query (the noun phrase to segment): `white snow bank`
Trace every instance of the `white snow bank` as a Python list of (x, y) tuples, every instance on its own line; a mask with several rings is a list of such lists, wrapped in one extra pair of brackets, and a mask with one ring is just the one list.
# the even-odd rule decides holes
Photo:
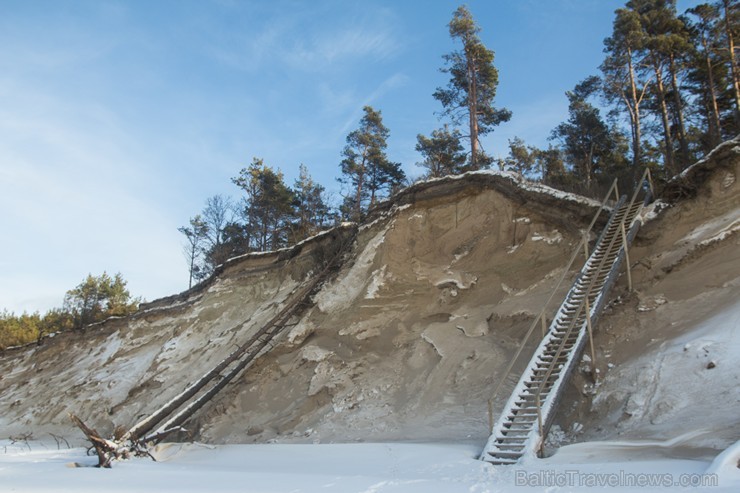
[[(586, 443), (565, 447), (554, 457), (514, 466), (493, 466), (475, 459), (479, 451), (474, 444), (424, 444), (402, 443), (296, 445), (237, 445), (214, 447), (195, 444), (163, 444), (152, 452), (158, 463), (145, 458), (115, 463), (112, 469), (74, 468), (71, 464), (93, 465), (97, 459), (86, 455), (84, 449), (52, 450), (31, 443), (32, 450), (8, 447), (4, 453), (0, 442), (0, 475), (3, 491), (31, 493), (50, 492), (132, 492), (144, 493), (181, 492), (253, 492), (266, 493), (289, 492), (393, 493), (402, 492), (438, 493), (449, 492), (494, 493), (516, 491), (589, 491), (634, 492), (673, 491), (673, 486), (700, 485), (703, 491), (726, 493), (738, 491), (740, 480), (725, 461), (709, 471), (706, 462), (673, 459), (651, 460), (631, 460), (629, 455), (620, 454), (613, 444)], [(738, 452), (729, 449), (723, 457), (732, 457)]]
[(36, 492), (178, 492), (257, 492), (261, 493), (284, 492), (364, 492), (441, 492), (468, 491), (491, 476), (490, 466), (474, 459), (477, 449), (468, 445), (389, 444), (311, 445), (241, 445), (214, 447), (195, 445), (165, 444), (153, 452), (160, 462), (143, 459), (115, 463), (112, 469), (78, 468), (68, 467), (74, 462), (92, 466), (97, 460), (85, 455), (84, 449), (19, 451), (3, 454), (0, 447), (0, 475), (3, 491)]
[(486, 170), (472, 171), (459, 175), (454, 175), (430, 179), (421, 183), (428, 183), (440, 181), (464, 179), (469, 176), (480, 175), (492, 175), (507, 179), (518, 185), (521, 189), (544, 195), (548, 195), (559, 199), (597, 207), (601, 205), (598, 201), (572, 193), (561, 191), (540, 183), (530, 182), (517, 173), (492, 169)]
[[(669, 180), (669, 184), (677, 181), (681, 179), (685, 179), (698, 168), (705, 166), (709, 161), (714, 161), (717, 155), (723, 152), (726, 147), (734, 147), (738, 145), (738, 137), (735, 137), (734, 139), (724, 142), (715, 148), (701, 159), (686, 169), (680, 174), (675, 176)], [(737, 153), (740, 152), (736, 147), (733, 152)]]
[[(616, 423), (616, 429), (631, 436), (674, 436), (678, 433), (696, 432), (692, 445), (696, 447), (723, 448), (737, 439), (738, 414), (737, 408), (740, 397), (737, 386), (740, 381), (740, 320), (740, 300), (696, 325), (694, 329), (663, 343), (639, 357), (615, 367), (608, 372), (593, 403), (594, 410), (607, 409), (620, 416)], [(671, 303), (666, 303), (654, 308), (658, 310), (671, 310)], [(615, 403), (624, 403), (621, 407)]]
[(707, 473), (711, 474), (715, 474), (728, 481), (734, 481), (740, 484), (740, 440), (717, 456), (707, 470)]
[(369, 241), (352, 266), (345, 274), (340, 276), (338, 281), (323, 289), (315, 296), (314, 300), (320, 311), (327, 313), (340, 311), (349, 307), (353, 301), (365, 291), (369, 282), (370, 274), (378, 250), (385, 239), (387, 228), (378, 232), (373, 239)]

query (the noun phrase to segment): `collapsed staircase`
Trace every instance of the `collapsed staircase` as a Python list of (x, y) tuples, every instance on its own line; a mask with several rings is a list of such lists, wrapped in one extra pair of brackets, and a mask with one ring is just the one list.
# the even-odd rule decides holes
[[(635, 201), (639, 189), (628, 203), (624, 195), (618, 201), (593, 251), (584, 265), (509, 398), (492, 432), (480, 458), (493, 464), (516, 464), (522, 457), (539, 455), (563, 393), (564, 385), (578, 364), (582, 352), (591, 335), (592, 329), (607, 298), (608, 292), (615, 281), (629, 245), (639, 229), (640, 221), (635, 220), (643, 207), (650, 199), (649, 192), (643, 201)], [(544, 330), (545, 320), (544, 309), (540, 316)], [(640, 183), (641, 188), (645, 178), (647, 171)]]
[(333, 271), (337, 269), (346, 252), (357, 236), (354, 227), (349, 237), (344, 239), (334, 255), (325, 262), (321, 271), (312, 275), (290, 296), (289, 300), (277, 314), (225, 358), (165, 404), (138, 422), (123, 435), (119, 442), (124, 443), (157, 443), (173, 432), (184, 431), (181, 426), (258, 357), (275, 345), (278, 337), (284, 333), (285, 329), (296, 324), (303, 309), (311, 305), (310, 298)]

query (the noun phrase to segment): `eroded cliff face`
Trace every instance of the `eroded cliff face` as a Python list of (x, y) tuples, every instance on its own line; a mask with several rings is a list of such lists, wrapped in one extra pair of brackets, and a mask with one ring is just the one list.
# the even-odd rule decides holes
[(48, 432), (70, 437), (73, 433), (68, 413), (73, 412), (102, 432), (112, 433), (114, 426), (131, 427), (143, 414), (152, 412), (217, 363), (247, 339), (278, 311), (296, 287), (315, 271), (351, 234), (351, 228), (340, 228), (288, 251), (254, 255), (232, 260), (220, 268), (214, 278), (190, 291), (145, 305), (134, 316), (123, 319), (112, 319), (79, 332), (65, 332), (44, 340), (42, 345), (7, 350), (0, 357), (0, 428), (4, 434), (11, 435), (32, 432), (41, 439)]
[[(279, 441), (467, 440), (482, 444), (489, 434), (488, 400), (523, 335), (546, 300), (599, 204), (526, 183), (509, 174), (479, 173), (414, 185), (391, 202), (378, 207), (363, 226), (341, 228), (285, 251), (233, 259), (202, 287), (147, 305), (134, 316), (45, 340), (44, 344), (0, 353), (0, 431), (7, 435), (33, 431), (38, 438), (48, 431), (71, 439), (80, 436), (66, 417), (72, 411), (103, 433), (111, 433), (115, 425), (127, 427), (161, 405), (207, 371), (279, 311), (302, 284), (350, 239), (341, 268), (330, 276), (292, 326), (285, 330), (275, 345), (209, 403), (187, 425), (193, 438), (212, 443), (241, 443)], [(627, 295), (624, 280), (619, 281), (613, 304), (597, 329), (602, 396), (593, 400), (592, 384), (582, 374), (575, 379), (557, 424), (573, 432), (570, 439), (607, 437), (614, 426), (627, 431), (650, 425), (650, 417), (626, 420), (623, 409), (644, 408), (618, 383), (631, 379), (614, 368), (640, 368), (634, 361), (652, 347), (650, 339), (672, 337), (679, 307), (699, 318), (736, 295), (740, 268), (737, 245), (738, 196), (736, 182), (739, 144), (735, 141), (721, 155), (723, 164), (704, 176), (702, 190), (692, 198), (684, 198), (645, 223), (631, 252), (636, 293)], [(570, 284), (567, 279), (554, 299), (562, 299)], [(607, 221), (604, 213), (595, 231)], [(513, 387), (517, 373), (506, 381)]]
[[(492, 387), (552, 287), (595, 207), (590, 202), (578, 203), (571, 222), (557, 210), (530, 199), (513, 200), (495, 187), (479, 186), (485, 175), (442, 182), (417, 194), (411, 202), (398, 201), (361, 228), (349, 263), (314, 298), (315, 304), (283, 342), (218, 398), (199, 420), (200, 437), (207, 441), (321, 440), (326, 441), (411, 439), (420, 440), (462, 439), (481, 440), (488, 432), (487, 404)], [(559, 200), (544, 194), (540, 200)]]

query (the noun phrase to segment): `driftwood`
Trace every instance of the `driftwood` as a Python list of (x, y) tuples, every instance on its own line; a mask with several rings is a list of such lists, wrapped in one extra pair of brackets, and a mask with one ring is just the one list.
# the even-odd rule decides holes
[(105, 468), (111, 468), (111, 463), (115, 460), (127, 459), (133, 456), (141, 457), (147, 456), (154, 460), (154, 458), (146, 449), (136, 442), (122, 442), (115, 438), (112, 440), (103, 438), (100, 433), (96, 430), (87, 426), (81, 419), (74, 414), (70, 413), (69, 415), (74, 424), (82, 431), (90, 442), (98, 457), (98, 464), (94, 467)]
[(70, 418), (77, 427), (80, 428), (92, 445), (98, 457), (98, 463), (96, 467), (110, 468), (112, 460), (120, 458), (123, 452), (119, 452), (119, 447), (115, 443), (100, 436), (100, 433), (84, 424), (80, 418), (75, 415), (70, 413)]

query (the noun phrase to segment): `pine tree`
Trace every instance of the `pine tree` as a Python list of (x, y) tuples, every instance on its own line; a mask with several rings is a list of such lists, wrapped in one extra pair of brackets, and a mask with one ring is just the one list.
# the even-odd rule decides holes
[(530, 174), (535, 168), (538, 149), (532, 146), (527, 146), (521, 137), (515, 137), (508, 140), (509, 152), (508, 156), (500, 161), (500, 167), (505, 170), (514, 172), (524, 176)]
[(112, 278), (105, 272), (97, 277), (90, 275), (76, 287), (66, 293), (64, 301), (64, 310), (72, 316), (74, 328), (79, 329), (89, 324), (101, 321), (112, 316), (125, 316), (137, 310), (140, 299), (132, 299), (120, 272)]
[(246, 224), (236, 221), (231, 221), (224, 226), (223, 235), (223, 241), (218, 247), (214, 249), (211, 255), (214, 266), (222, 264), (229, 259), (252, 251), (251, 240), (252, 236), (250, 231)]
[(722, 141), (722, 129), (718, 99), (718, 83), (722, 76), (716, 71), (719, 64), (717, 57), (716, 27), (719, 14), (715, 8), (708, 4), (701, 4), (688, 10), (687, 24), (694, 48), (688, 78), (690, 83), (689, 90), (701, 101), (703, 110), (700, 114), (706, 128), (703, 139), (705, 151), (714, 147)]
[(449, 73), (451, 77), (446, 88), (437, 88), (433, 95), (444, 107), (442, 115), (449, 117), (454, 125), (459, 125), (467, 119), (469, 131), (470, 152), (469, 163), (471, 170), (479, 169), (486, 161), (480, 150), (480, 137), (492, 131), (495, 126), (510, 120), (511, 112), (506, 109), (497, 109), (493, 105), (498, 84), (498, 72), (494, 65), (494, 52), (484, 46), (478, 35), (480, 28), (475, 22), (467, 7), (461, 5), (455, 12), (448, 26), (450, 37), (463, 43), (462, 49), (443, 56), (447, 66), (440, 70), (444, 73)]
[(313, 180), (306, 166), (301, 163), (299, 172), (299, 176), (294, 183), (295, 205), (297, 220), (292, 240), (294, 242), (300, 241), (313, 235), (324, 229), (329, 218), (329, 208), (326, 203), (325, 198), (325, 188)]
[(186, 238), (186, 243), (183, 248), (183, 252), (189, 267), (189, 289), (192, 288), (193, 282), (203, 279), (206, 275), (203, 263), (208, 232), (208, 226), (200, 214), (199, 214), (190, 219), (189, 226), (177, 228)]
[(364, 115), (360, 122), (359, 128), (349, 133), (346, 139), (347, 143), (342, 152), (343, 159), (340, 165), (342, 175), (338, 180), (351, 189), (346, 198), (342, 207), (343, 215), (347, 218), (358, 222), (364, 215), (368, 207), (372, 206), (384, 193), (389, 193), (405, 180), (405, 174), (401, 168), (400, 163), (391, 162), (386, 155), (387, 142), (390, 132), (383, 124), (381, 112), (376, 110), (369, 106), (363, 107)]
[[(662, 129), (661, 146), (664, 157), (664, 167), (668, 175), (674, 175), (688, 163), (689, 153), (684, 119), (682, 89), (678, 81), (684, 70), (682, 62), (690, 47), (688, 32), (684, 23), (676, 14), (675, 0), (630, 0), (625, 6), (639, 18), (643, 39), (638, 51), (643, 68), (650, 77), (651, 110), (660, 120)], [(678, 141), (677, 155), (674, 141)]]
[(567, 184), (569, 175), (566, 173), (565, 164), (563, 159), (561, 150), (551, 145), (546, 149), (537, 151), (535, 157), (536, 166), (540, 171), (543, 183), (552, 186), (563, 188), (567, 188)]
[(559, 142), (562, 148), (565, 160), (571, 165), (576, 180), (584, 184), (586, 191), (590, 190), (597, 171), (607, 166), (607, 162), (612, 158), (615, 150), (615, 139), (612, 132), (601, 117), (599, 109), (588, 101), (595, 96), (601, 88), (601, 80), (595, 76), (591, 76), (578, 83), (573, 90), (567, 92), (569, 117), (567, 121), (560, 124), (552, 131), (550, 139)]
[(417, 144), (415, 149), (423, 156), (424, 160), (416, 165), (427, 169), (427, 177), (438, 177), (460, 173), (463, 169), (466, 159), (466, 155), (461, 140), (461, 133), (456, 129), (451, 132), (446, 124), (444, 128), (432, 131), (431, 137), (427, 137), (421, 134), (417, 135)]
[(696, 113), (702, 127), (694, 130), (698, 135), (699, 144), (704, 153), (716, 147), (724, 138), (734, 137), (739, 129), (735, 115), (735, 100), (730, 67), (725, 58), (726, 44), (723, 39), (725, 30), (719, 3), (713, 4), (701, 4), (687, 11), (685, 18), (694, 48), (692, 49), (687, 79), (688, 90), (697, 98)]
[(612, 36), (604, 40), (606, 57), (601, 66), (601, 70), (603, 74), (603, 87), (606, 97), (618, 107), (622, 107), (628, 116), (631, 132), (632, 164), (636, 168), (642, 165), (642, 121), (641, 106), (645, 98), (649, 85), (650, 76), (641, 75), (638, 70), (641, 62), (638, 55), (646, 42), (638, 14), (629, 8), (616, 9)]
[(279, 249), (287, 244), (294, 212), (293, 205), (295, 199), (293, 191), (284, 183), (284, 176), (280, 170), (276, 171), (269, 166), (264, 164), (263, 160), (255, 157), (251, 165), (247, 168), (242, 169), (238, 177), (231, 180), (246, 192), (244, 215), (247, 221), (246, 226), (250, 231), (253, 246), (256, 250), (263, 251)]
[(740, 68), (738, 67), (735, 44), (735, 40), (740, 30), (740, 5), (737, 0), (721, 0), (721, 4), (723, 19), (724, 34), (727, 46), (726, 59), (729, 63), (732, 83), (732, 91), (734, 96), (735, 106), (735, 118), (740, 127)]

